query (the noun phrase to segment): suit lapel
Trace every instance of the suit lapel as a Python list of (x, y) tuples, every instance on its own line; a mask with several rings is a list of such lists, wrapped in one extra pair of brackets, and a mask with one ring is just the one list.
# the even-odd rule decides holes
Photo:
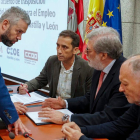
[(113, 76), (112, 72), (110, 75), (110, 72), (107, 76), (100, 89), (95, 100), (94, 104), (96, 104), (96, 103), (100, 97), (104, 92), (105, 90), (108, 86), (112, 80)]
[[(118, 61), (120, 60), (116, 60), (116, 61), (108, 74), (106, 78), (102, 84), (102, 85), (97, 95), (96, 99), (95, 99), (92, 107), (93, 107), (92, 110), (93, 112), (93, 110), (101, 95), (104, 94), (105, 89), (109, 87), (108, 86), (112, 80), (113, 78), (114, 73), (115, 75), (116, 67), (118, 67), (117, 64), (118, 66)], [(95, 94), (94, 97), (95, 98)], [(96, 88), (97, 90), (97, 87)]]
[(90, 91), (91, 101), (91, 109), (89, 110), (92, 110), (94, 105), (94, 100), (96, 92), (96, 91), (98, 84), (100, 75), (100, 71), (94, 70), (93, 79), (92, 78), (92, 83)]
[(59, 78), (60, 71), (61, 65), (61, 63), (62, 62), (58, 61), (54, 63), (53, 76), (53, 97), (55, 97), (56, 96), (56, 92)]
[(76, 86), (78, 81), (81, 69), (81, 67), (79, 63), (78, 56), (75, 55), (75, 63), (73, 69), (72, 79), (71, 88), (71, 96), (73, 99), (75, 92)]

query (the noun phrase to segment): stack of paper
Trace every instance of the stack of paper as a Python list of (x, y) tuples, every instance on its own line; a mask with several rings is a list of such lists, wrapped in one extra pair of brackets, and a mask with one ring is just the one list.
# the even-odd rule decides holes
[(34, 92), (32, 92), (30, 93), (31, 97), (27, 94), (23, 95), (17, 94), (13, 94), (10, 96), (13, 103), (16, 102), (20, 102), (26, 105), (28, 104), (39, 103), (37, 102), (42, 102), (46, 99), (48, 98), (43, 96), (42, 96)]
[[(51, 123), (49, 122), (43, 122), (40, 120), (44, 119), (48, 119), (44, 117), (38, 117), (38, 113), (39, 111), (35, 112), (26, 112), (26, 114), (36, 125), (49, 124)], [(61, 110), (56, 110), (61, 112), (63, 112), (61, 113), (68, 114), (70, 117), (73, 113), (67, 109), (59, 109)]]

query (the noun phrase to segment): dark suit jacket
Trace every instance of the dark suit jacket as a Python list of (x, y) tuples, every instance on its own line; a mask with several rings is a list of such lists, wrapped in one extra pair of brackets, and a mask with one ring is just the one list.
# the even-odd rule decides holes
[[(31, 91), (39, 89), (49, 84), (49, 92), (50, 90), (49, 96), (52, 97), (56, 97), (56, 94), (58, 82), (61, 65), (61, 63), (58, 59), (56, 55), (50, 57), (49, 58), (46, 63), (44, 67), (40, 73), (40, 75), (34, 79), (26, 83), (28, 86), (29, 91)], [(76, 55), (75, 56), (75, 62), (73, 70), (72, 78), (71, 89), (71, 98), (72, 98), (85, 95), (85, 93), (89, 91), (90, 89), (91, 82), (93, 73), (93, 68), (92, 68), (88, 65), (87, 61), (86, 61), (80, 57)]]
[(112, 67), (106, 78), (103, 83), (97, 95), (96, 100), (95, 97), (96, 91), (99, 79), (100, 73), (100, 71), (94, 70), (94, 74), (93, 75), (91, 88), (89, 93), (88, 93), (84, 96), (72, 99), (67, 99), (68, 103), (68, 109), (74, 113), (81, 113), (79, 114), (73, 114), (71, 117), (71, 121), (73, 121), (77, 123), (80, 126), (95, 124), (99, 124), (110, 121), (115, 120), (120, 116), (130, 107), (124, 94), (120, 92), (119, 91), (120, 82), (119, 79), (119, 72), (121, 64), (125, 61), (125, 59), (122, 55), (120, 58), (116, 60), (116, 61)]
[(5, 87), (5, 83), (1, 74), (1, 67), (0, 70), (0, 116), (5, 123), (6, 125), (11, 124), (12, 124), (19, 118), (16, 110), (15, 107), (12, 102), (10, 98), (10, 96), (6, 86)]
[[(131, 108), (115, 121), (106, 123), (103, 124), (83, 127), (81, 129), (82, 133), (83, 133), (87, 136), (83, 136), (79, 139), (82, 140), (90, 140), (89, 138), (92, 138), (92, 137), (97, 138), (108, 138), (112, 140), (131, 140), (140, 140), (140, 107), (136, 105), (132, 105)], [(88, 138), (86, 137), (90, 137)]]

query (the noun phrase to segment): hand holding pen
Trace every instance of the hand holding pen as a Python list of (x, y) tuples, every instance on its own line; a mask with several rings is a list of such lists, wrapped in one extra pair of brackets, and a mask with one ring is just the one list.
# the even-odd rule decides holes
[(27, 87), (28, 89), (28, 85), (26, 84), (21, 84), (19, 87), (19, 93), (22, 94), (26, 94), (27, 93), (31, 98), (31, 95), (29, 93)]

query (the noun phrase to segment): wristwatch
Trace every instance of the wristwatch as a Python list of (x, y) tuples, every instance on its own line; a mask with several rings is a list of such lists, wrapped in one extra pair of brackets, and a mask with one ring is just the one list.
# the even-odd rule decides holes
[(66, 113), (62, 118), (62, 122), (65, 123), (68, 121), (69, 117), (68, 113), (67, 115)]

